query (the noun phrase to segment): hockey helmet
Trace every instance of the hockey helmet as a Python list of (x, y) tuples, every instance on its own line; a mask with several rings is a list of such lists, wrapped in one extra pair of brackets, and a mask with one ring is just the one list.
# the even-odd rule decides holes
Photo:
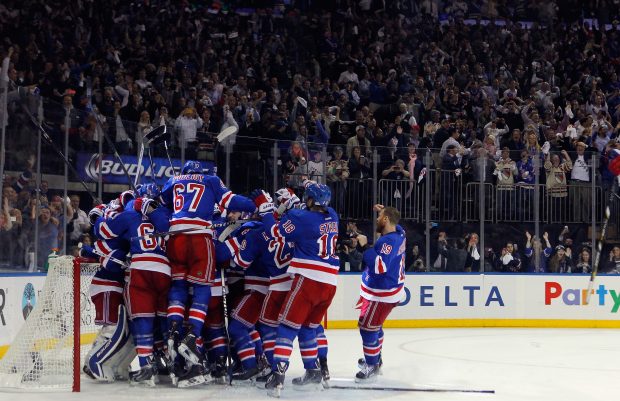
[(88, 214), (89, 221), (91, 225), (94, 225), (96, 221), (98, 218), (103, 216), (106, 206), (105, 204), (99, 204), (90, 210)]
[(135, 199), (135, 195), (133, 191), (134, 190), (129, 190), (122, 192), (119, 196), (118, 200), (123, 209), (131, 200)]
[(201, 174), (203, 173), (203, 169), (201, 165), (198, 161), (188, 160), (184, 165), (182, 169), (181, 174), (185, 175), (186, 174)]
[(304, 200), (307, 202), (308, 199), (313, 199), (315, 205), (326, 207), (329, 205), (331, 198), (331, 191), (329, 187), (323, 184), (312, 183), (306, 187), (304, 195)]

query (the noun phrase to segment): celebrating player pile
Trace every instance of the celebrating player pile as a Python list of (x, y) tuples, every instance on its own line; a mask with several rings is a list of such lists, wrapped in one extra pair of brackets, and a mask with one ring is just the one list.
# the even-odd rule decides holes
[[(211, 381), (238, 385), (255, 383), (277, 397), (282, 390), (294, 340), (297, 336), (306, 374), (292, 381), (296, 389), (322, 389), (328, 387), (327, 342), (321, 322), (335, 294), (339, 262), (336, 252), (339, 217), (329, 205), (331, 194), (328, 187), (312, 181), (304, 182), (304, 205), (291, 189), (283, 188), (276, 192), (277, 209), (269, 193), (257, 189), (247, 198), (230, 192), (218, 177), (204, 173), (199, 162), (188, 161), (179, 175), (171, 178), (160, 193), (154, 184), (140, 186), (135, 200), (133, 192), (126, 191), (110, 204), (97, 206), (89, 214), (98, 239), (94, 246), (81, 248), (81, 256), (100, 257), (101, 268), (92, 281), (91, 296), (96, 307), (97, 323), (104, 325), (85, 363), (84, 371), (95, 380), (110, 381), (128, 377), (132, 385), (155, 386), (161, 376), (169, 376), (173, 386), (188, 387)], [(399, 216), (396, 209), (379, 206), (378, 228), (382, 236), (363, 256), (368, 269), (363, 276), (359, 324), (365, 356), (356, 380), (370, 380), (379, 372), (383, 322), (400, 298), (404, 279), (404, 231), (397, 225)], [(127, 374), (130, 362), (137, 354), (141, 370)], [(244, 212), (245, 220), (237, 221)]]

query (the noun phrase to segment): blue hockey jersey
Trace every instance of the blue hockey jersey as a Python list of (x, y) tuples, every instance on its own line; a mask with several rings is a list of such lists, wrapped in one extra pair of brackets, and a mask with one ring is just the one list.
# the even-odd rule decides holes
[(218, 177), (199, 174), (189, 174), (171, 177), (163, 188), (161, 195), (163, 202), (173, 210), (170, 226), (171, 231), (186, 230), (198, 230), (197, 232), (189, 231), (194, 234), (205, 233), (213, 234), (210, 228), (215, 204), (219, 204), (226, 209), (239, 211), (254, 212), (256, 208), (251, 200), (242, 196), (233, 194)]
[(170, 213), (166, 208), (160, 207), (154, 211), (147, 217), (131, 209), (126, 210), (116, 216), (115, 218), (106, 220), (95, 226), (95, 233), (102, 238), (108, 240), (115, 238), (122, 238), (130, 243), (131, 261), (130, 268), (133, 269), (155, 271), (170, 275), (171, 273), (168, 259), (166, 255), (163, 238), (159, 237), (154, 237), (138, 238), (154, 232), (166, 232), (169, 228), (169, 221)]
[(339, 259), (337, 255), (338, 225), (339, 221), (337, 213), (331, 208), (327, 208), (327, 213), (307, 210), (291, 209), (277, 222), (272, 214), (268, 214), (263, 217), (265, 228), (269, 230), (273, 239), (281, 239), (285, 242), (290, 242), (294, 243), (293, 256), (290, 262), (288, 270), (289, 274), (298, 274), (316, 281), (336, 286), (339, 267)]
[(405, 274), (405, 260), (406, 238), (405, 233), (401, 226), (397, 226), (396, 231), (382, 236), (377, 240), (373, 248), (366, 250), (363, 255), (363, 263), (365, 269), (362, 275), (362, 281), (360, 295), (364, 298), (373, 301), (391, 303), (400, 302), (404, 286)]
[(246, 269), (245, 276), (245, 289), (253, 289), (265, 293), (269, 290), (289, 290), (291, 283), (291, 276), (285, 271), (292, 257), (290, 248), (283, 239), (273, 239), (265, 232), (263, 223), (253, 222), (251, 226), (242, 230), (241, 235), (232, 237), (225, 241), (227, 247), (234, 262), (238, 265)]

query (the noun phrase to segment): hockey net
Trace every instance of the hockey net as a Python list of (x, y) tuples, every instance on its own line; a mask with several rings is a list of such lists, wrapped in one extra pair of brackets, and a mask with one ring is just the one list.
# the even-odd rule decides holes
[(67, 390), (79, 391), (80, 375), (83, 360), (99, 329), (95, 324), (95, 311), (89, 295), (89, 287), (99, 264), (82, 262), (79, 258), (66, 256), (50, 259), (47, 277), (39, 299), (5, 355), (0, 361), (0, 389), (23, 389), (32, 391)]

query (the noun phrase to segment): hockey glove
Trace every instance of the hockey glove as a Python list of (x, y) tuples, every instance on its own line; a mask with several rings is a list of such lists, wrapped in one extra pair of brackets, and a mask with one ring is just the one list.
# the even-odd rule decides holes
[(273, 200), (269, 193), (261, 189), (255, 189), (250, 195), (250, 197), (256, 206), (259, 207), (264, 203), (273, 203)]
[(146, 216), (158, 207), (159, 207), (159, 203), (156, 200), (147, 198), (137, 198), (134, 202), (134, 210)]

